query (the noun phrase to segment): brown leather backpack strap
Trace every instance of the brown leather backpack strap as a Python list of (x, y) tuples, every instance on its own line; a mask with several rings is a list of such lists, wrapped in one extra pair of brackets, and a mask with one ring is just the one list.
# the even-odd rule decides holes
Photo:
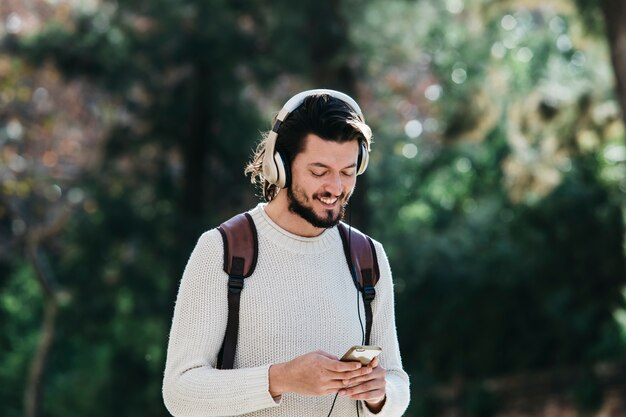
[(256, 266), (258, 251), (258, 241), (256, 228), (250, 214), (244, 213), (238, 215), (223, 223), (218, 229), (222, 235), (224, 250), (224, 271), (229, 275), (228, 288), (228, 314), (226, 330), (222, 346), (218, 355), (217, 364), (217, 369), (232, 369), (237, 345), (239, 324), (240, 298), (244, 283), (244, 279), (248, 277), (253, 273)]
[(371, 329), (373, 320), (372, 302), (376, 295), (375, 286), (380, 278), (380, 273), (375, 249), (372, 240), (366, 235), (355, 229), (350, 228), (343, 223), (339, 223), (338, 228), (342, 241), (345, 255), (349, 267), (356, 287), (362, 294), (366, 319), (365, 340), (364, 342), (367, 346), (370, 342)]

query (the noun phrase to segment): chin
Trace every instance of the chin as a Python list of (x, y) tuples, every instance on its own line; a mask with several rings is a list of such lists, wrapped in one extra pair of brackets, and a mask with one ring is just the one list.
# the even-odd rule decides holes
[(332, 223), (335, 225), (344, 218), (340, 209), (334, 209), (330, 210), (325, 208), (321, 213), (317, 213), (317, 218), (322, 221), (326, 223)]
[(343, 205), (338, 204), (332, 208), (324, 207), (321, 202), (318, 202), (314, 195), (308, 198), (300, 197), (304, 193), (299, 193), (297, 187), (295, 194), (289, 187), (288, 190), (289, 211), (296, 214), (316, 228), (328, 228), (336, 226), (343, 217), (345, 209)]

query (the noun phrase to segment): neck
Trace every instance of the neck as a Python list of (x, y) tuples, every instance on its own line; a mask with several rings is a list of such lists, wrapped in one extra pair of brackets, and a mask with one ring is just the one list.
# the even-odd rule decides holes
[(285, 230), (296, 235), (304, 237), (317, 237), (327, 229), (321, 228), (317, 228), (301, 217), (289, 210), (289, 203), (287, 197), (287, 191), (282, 189), (274, 199), (265, 206), (265, 211), (272, 221)]

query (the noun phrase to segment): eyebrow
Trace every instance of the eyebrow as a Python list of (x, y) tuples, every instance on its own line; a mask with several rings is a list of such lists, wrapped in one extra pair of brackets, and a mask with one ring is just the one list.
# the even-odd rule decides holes
[[(308, 164), (309, 167), (316, 167), (328, 169), (331, 169), (331, 167), (323, 163), (319, 162), (316, 162)], [(343, 168), (342, 169), (356, 168), (356, 163), (354, 163), (350, 165)]]

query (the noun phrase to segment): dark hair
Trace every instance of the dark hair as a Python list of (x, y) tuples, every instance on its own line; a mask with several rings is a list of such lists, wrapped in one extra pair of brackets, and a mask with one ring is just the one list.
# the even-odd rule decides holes
[[(304, 140), (308, 134), (314, 134), (325, 140), (339, 142), (345, 142), (355, 140), (365, 143), (365, 147), (369, 150), (371, 138), (371, 131), (359, 114), (344, 101), (326, 94), (320, 94), (306, 97), (302, 104), (293, 111), (279, 127), (275, 148), (281, 155), (285, 163), (290, 165), (296, 156), (303, 150)], [(263, 195), (266, 201), (271, 201), (279, 191), (277, 186), (266, 181), (262, 173), (262, 165), (267, 137), (269, 132), (265, 132), (255, 152), (245, 169), (245, 173), (251, 175), (251, 182), (261, 187)]]

